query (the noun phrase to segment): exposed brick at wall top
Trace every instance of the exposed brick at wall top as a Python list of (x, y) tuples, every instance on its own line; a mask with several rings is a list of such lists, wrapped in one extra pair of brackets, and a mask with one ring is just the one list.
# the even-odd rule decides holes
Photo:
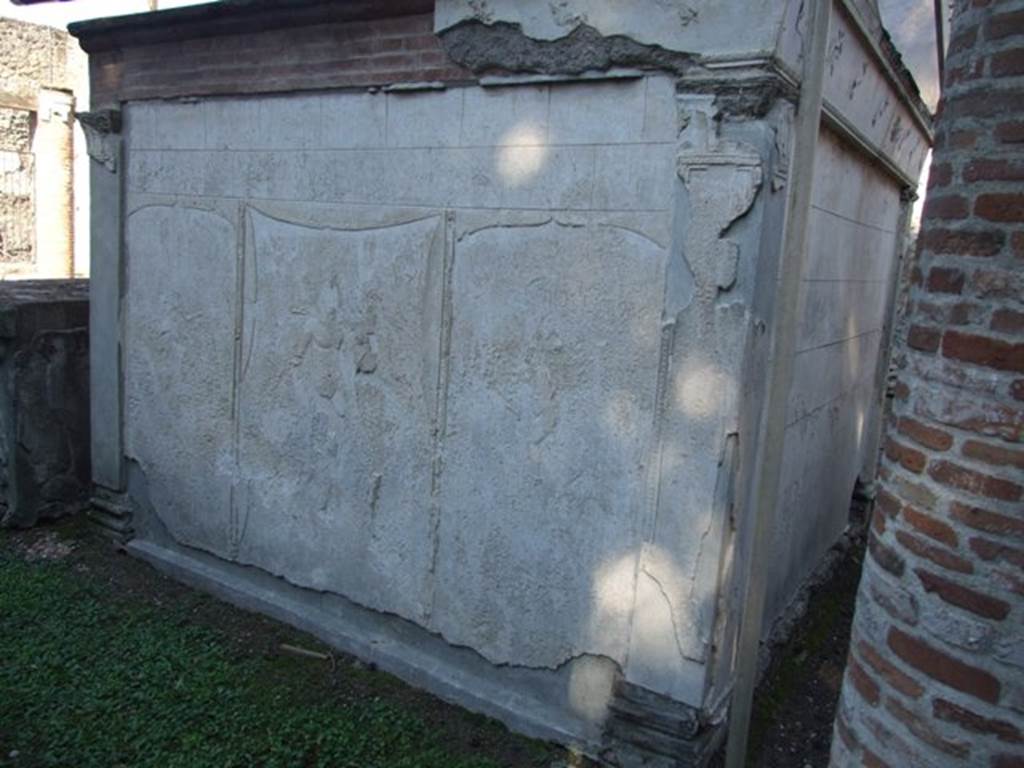
[(471, 80), (473, 76), (450, 61), (433, 31), (430, 13), (311, 25), (139, 45), (96, 52), (90, 56), (93, 107), (98, 107), (126, 100), (204, 95), (260, 93), (351, 87), (364, 87), (406, 82)]
[(954, 25), (935, 151), (905, 338), (897, 341), (895, 401), (881, 460), (880, 485), (854, 625), (854, 638), (833, 741), (832, 766), (1024, 766), (1024, 98), (1024, 0), (960, 0)]

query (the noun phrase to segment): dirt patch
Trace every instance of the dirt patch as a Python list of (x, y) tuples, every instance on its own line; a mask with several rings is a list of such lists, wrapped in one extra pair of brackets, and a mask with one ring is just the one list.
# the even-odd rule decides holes
[(756, 692), (747, 764), (751, 768), (828, 768), (833, 724), (843, 676), (864, 552), (865, 541), (863, 535), (856, 535), (828, 579), (811, 591), (805, 616), (788, 641), (780, 647)]

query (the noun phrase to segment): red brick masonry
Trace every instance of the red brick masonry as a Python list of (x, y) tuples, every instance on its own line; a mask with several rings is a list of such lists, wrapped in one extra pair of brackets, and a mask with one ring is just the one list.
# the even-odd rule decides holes
[(874, 510), (849, 659), (833, 741), (832, 766), (969, 766), (1008, 768), (1024, 766), (1024, 330), (1024, 2), (1018, 0), (958, 0), (948, 65), (906, 337), (896, 353), (900, 373), (880, 471), (881, 489)]
[(139, 29), (112, 22), (110, 31), (72, 26), (72, 33), (80, 36), (83, 47), (89, 52), (93, 109), (128, 100), (226, 94), (242, 94), (385, 85), (397, 83), (471, 80), (475, 77), (449, 60), (433, 30), (433, 2), (402, 0), (389, 3), (354, 2), (341, 6), (322, 19), (314, 5), (281, 18), (282, 10), (269, 3), (258, 4), (248, 16), (236, 9), (222, 20), (214, 10), (178, 9), (147, 15), (134, 23)]

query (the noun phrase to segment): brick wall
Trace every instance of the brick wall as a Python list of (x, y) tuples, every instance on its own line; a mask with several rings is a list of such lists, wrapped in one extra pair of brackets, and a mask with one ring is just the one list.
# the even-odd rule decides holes
[(255, 30), (242, 27), (235, 35), (195, 36), (205, 30), (197, 24), (182, 33), (185, 39), (159, 39), (145, 45), (93, 51), (90, 57), (93, 107), (98, 107), (126, 100), (222, 94), (242, 94), (373, 86), (404, 82), (469, 80), (474, 77), (450, 61), (433, 30), (433, 14), (428, 12), (379, 18), (357, 19)]
[(1024, 445), (1024, 111), (1024, 1), (960, 0), (953, 27), (945, 86), (906, 335), (895, 359), (900, 370), (880, 470), (880, 492), (876, 502), (832, 752), (832, 766), (1024, 766)]

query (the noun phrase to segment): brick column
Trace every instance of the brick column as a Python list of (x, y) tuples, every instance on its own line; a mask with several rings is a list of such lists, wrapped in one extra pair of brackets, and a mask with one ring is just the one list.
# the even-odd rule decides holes
[(880, 491), (874, 511), (832, 749), (832, 766), (971, 766), (1007, 768), (1024, 766), (1024, 445), (1024, 122), (1024, 0), (958, 0), (947, 66), (945, 88), (905, 339), (897, 342), (898, 381), (880, 469)]

